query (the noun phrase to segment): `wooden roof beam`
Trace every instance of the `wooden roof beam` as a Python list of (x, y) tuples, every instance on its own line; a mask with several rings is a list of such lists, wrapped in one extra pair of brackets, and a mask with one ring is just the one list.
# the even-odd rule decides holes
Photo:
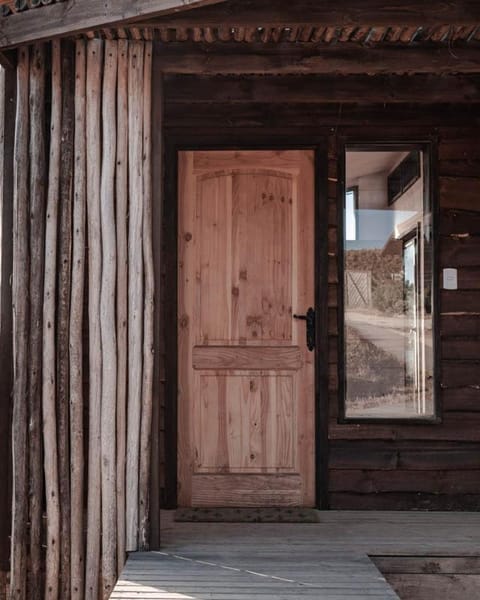
[(157, 65), (166, 73), (215, 75), (270, 74), (278, 75), (297, 74), (342, 74), (346, 75), (377, 74), (425, 74), (480, 73), (480, 47), (415, 47), (384, 46), (369, 48), (350, 43), (319, 47), (309, 47), (299, 44), (277, 44), (273, 47), (266, 48), (261, 45), (243, 45), (232, 43), (220, 43), (214, 47), (179, 43), (181, 44), (156, 45)]
[(439, 25), (469, 25), (480, 24), (480, 3), (476, 0), (439, 0), (433, 4), (431, 0), (404, 0), (400, 3), (387, 0), (282, 0), (235, 0), (220, 7), (206, 7), (194, 12), (158, 19), (162, 26), (187, 28), (228, 26), (237, 27), (303, 27), (315, 24), (336, 27), (379, 27), (383, 26), (392, 27), (429, 27)]
[(86, 31), (128, 23), (133, 20), (175, 14), (197, 7), (224, 2), (224, 0), (72, 0), (44, 6), (38, 9), (19, 13), (0, 18), (0, 51), (27, 43), (80, 33)]

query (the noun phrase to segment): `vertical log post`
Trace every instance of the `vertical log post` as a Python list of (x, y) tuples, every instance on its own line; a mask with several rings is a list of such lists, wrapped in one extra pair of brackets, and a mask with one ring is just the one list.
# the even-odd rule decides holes
[(44, 243), (45, 237), (45, 182), (46, 178), (45, 147), (45, 50), (43, 43), (33, 46), (30, 69), (30, 256), (30, 326), (29, 397), (29, 455), (30, 477), (29, 502), (30, 540), (30, 562), (28, 592), (30, 600), (40, 600), (42, 596), (42, 550), (41, 546), (43, 485), (42, 462), (42, 332), (44, 263), (45, 253)]
[(162, 232), (163, 212), (162, 208), (164, 179), (163, 166), (163, 76), (157, 56), (154, 52), (152, 70), (152, 88), (150, 93), (155, 100), (152, 104), (152, 119), (155, 129), (155, 134), (152, 138), (152, 216), (154, 236), (152, 242), (154, 255), (157, 259), (154, 263), (155, 304), (154, 319), (154, 374), (152, 420), (152, 441), (150, 479), (150, 549), (157, 551), (160, 547), (160, 496), (162, 483), (161, 478), (163, 439), (161, 435), (161, 425), (162, 419), (161, 408), (164, 398), (164, 362), (165, 344), (163, 330), (162, 297), (164, 293), (162, 286), (164, 275), (162, 271)]
[(14, 379), (12, 426), (13, 496), (12, 501), (11, 569), (10, 596), (12, 600), (26, 600), (26, 568), (28, 501), (28, 460), (27, 431), (28, 409), (27, 402), (28, 380), (28, 339), (29, 335), (28, 294), (29, 285), (28, 226), (29, 197), (28, 190), (28, 171), (25, 167), (28, 163), (29, 52), (27, 48), (21, 48), (18, 52), (17, 79), (17, 107), (15, 125), (14, 171), (13, 285)]
[[(1, 246), (0, 261), (1, 265), (0, 278), (0, 365), (0, 406), (3, 415), (10, 415), (13, 385), (13, 352), (12, 278), (13, 260), (13, 170), (15, 124), (16, 71), (0, 68), (0, 208), (1, 212), (0, 223)], [(11, 511), (12, 503), (10, 482), (12, 473), (11, 448), (11, 427), (10, 418), (2, 418), (0, 422), (0, 479), (5, 482), (0, 491), (0, 550), (0, 571), (4, 573), (4, 581), (10, 566)]]
[(143, 42), (129, 42), (129, 70), (128, 85), (129, 107), (129, 208), (128, 257), (129, 265), (128, 288), (128, 346), (129, 350), (128, 371), (128, 413), (126, 491), (126, 551), (133, 551), (138, 549), (139, 451), (141, 411), (142, 382), (143, 330), (143, 312), (144, 308), (143, 283), (142, 223), (143, 219), (143, 170), (142, 166), (143, 142), (143, 64), (144, 46)]
[(128, 311), (127, 298), (128, 270), (127, 239), (128, 185), (128, 46), (128, 40), (118, 40), (118, 47), (117, 116), (117, 154), (116, 177), (116, 224), (117, 246), (117, 287), (116, 298), (117, 320), (117, 501), (117, 569), (119, 574), (125, 562), (125, 487), (126, 423), (127, 373), (127, 325)]
[(73, 226), (72, 267), (69, 344), (70, 398), (70, 452), (71, 498), (71, 600), (84, 600), (84, 551), (83, 528), (84, 465), (83, 394), (83, 311), (85, 276), (85, 230), (86, 208), (86, 147), (85, 143), (86, 95), (86, 59), (85, 42), (79, 39), (76, 43), (75, 80), (75, 141)]
[(45, 589), (45, 600), (58, 600), (60, 561), (60, 519), (56, 409), (56, 368), (55, 319), (57, 256), (57, 239), (60, 169), (62, 93), (61, 68), (61, 50), (59, 41), (53, 41), (52, 46), (52, 93), (50, 155), (47, 202), (45, 245), (45, 267), (43, 317), (43, 337), (44, 343), (42, 389), (44, 464), (47, 515), (47, 543)]
[(61, 153), (58, 264), (57, 366), (57, 408), (59, 464), (59, 485), (61, 516), (61, 531), (60, 598), (67, 600), (70, 596), (70, 474), (69, 405), (69, 330), (71, 279), (72, 214), (73, 164), (74, 104), (74, 46), (72, 41), (62, 41), (62, 94)]
[(86, 563), (85, 600), (98, 600), (100, 550), (101, 502), (101, 398), (102, 386), (101, 382), (102, 366), (100, 322), (100, 285), (102, 269), (101, 258), (100, 205), (100, 168), (101, 162), (100, 133), (101, 80), (103, 45), (102, 40), (88, 40), (87, 51), (87, 108), (86, 112), (87, 182), (88, 271), (88, 319), (89, 341), (89, 420), (87, 538)]
[(105, 48), (102, 111), (103, 138), (102, 151), (101, 196), (100, 208), (101, 220), (102, 263), (100, 311), (102, 362), (101, 434), (102, 494), (102, 568), (103, 598), (107, 600), (115, 586), (117, 565), (116, 560), (117, 541), (116, 536), (117, 517), (116, 508), (116, 414), (117, 392), (116, 388), (117, 362), (115, 307), (116, 270), (115, 193), (116, 137), (116, 114), (115, 107), (117, 72), (117, 44), (113, 41), (105, 41)]
[(154, 362), (153, 348), (154, 318), (154, 271), (152, 241), (152, 181), (151, 128), (152, 108), (151, 91), (152, 69), (152, 42), (145, 42), (144, 69), (143, 139), (143, 200), (144, 204), (143, 221), (144, 294), (144, 325), (143, 358), (142, 405), (140, 445), (139, 496), (139, 549), (144, 550), (149, 549), (149, 488), (151, 447), (153, 374)]

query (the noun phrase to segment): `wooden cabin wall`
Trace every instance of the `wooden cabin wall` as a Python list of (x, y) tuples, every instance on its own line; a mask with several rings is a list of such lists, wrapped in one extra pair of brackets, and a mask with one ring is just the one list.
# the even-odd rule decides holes
[[(2, 359), (14, 355), (12, 414), (13, 484), (10, 565), (10, 599), (93, 600), (109, 597), (128, 551), (149, 547), (150, 454), (153, 401), (153, 331), (154, 301), (151, 162), (151, 43), (139, 41), (60, 40), (19, 49), (16, 73), (16, 107), (14, 141), (2, 154), (3, 165), (13, 161), (13, 205), (3, 206), (4, 228), (13, 212), (13, 238), (2, 253)], [(8, 250), (13, 248), (13, 282), (10, 302), (3, 278), (8, 271)], [(8, 337), (8, 312), (13, 306), (13, 336)], [(9, 200), (9, 189), (3, 181), (3, 198)], [(6, 391), (7, 375), (1, 379), (2, 392)], [(5, 139), (12, 137), (5, 122)]]
[[(477, 510), (480, 506), (480, 130), (478, 105), (368, 104), (368, 95), (363, 95), (361, 104), (315, 103), (302, 78), (271, 78), (259, 94), (255, 93), (255, 79), (237, 81), (238, 97), (232, 91), (232, 85), (222, 101), (222, 78), (187, 78), (172, 75), (165, 79), (165, 136), (172, 144), (192, 148), (195, 144), (257, 147), (283, 140), (285, 147), (324, 136), (329, 140), (328, 172), (318, 176), (328, 177), (329, 235), (329, 399), (328, 447), (322, 449), (328, 453), (328, 506), (333, 509), (389, 509)], [(459, 291), (444, 291), (436, 280), (435, 291), (440, 297), (440, 398), (442, 422), (438, 424), (339, 424), (338, 419), (338, 294), (341, 272), (337, 254), (337, 230), (339, 198), (338, 172), (339, 142), (345, 135), (363, 141), (433, 141), (435, 172), (434, 200), (440, 207), (438, 258), (441, 267), (457, 267), (459, 271)], [(296, 101), (281, 103), (281, 92), (286, 89), (295, 90)], [(167, 468), (175, 459), (167, 445)], [(375, 83), (372, 77), (372, 98), (377, 97)], [(261, 98), (261, 102), (248, 101), (249, 97)], [(207, 100), (214, 88), (214, 101)], [(275, 95), (276, 80), (280, 82)], [(265, 88), (272, 96), (265, 96)]]

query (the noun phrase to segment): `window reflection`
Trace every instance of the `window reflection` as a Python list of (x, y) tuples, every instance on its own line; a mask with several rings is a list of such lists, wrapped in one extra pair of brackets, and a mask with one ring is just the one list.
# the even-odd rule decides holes
[(353, 418), (405, 418), (425, 417), (434, 415), (433, 394), (433, 360), (431, 294), (432, 281), (431, 216), (425, 199), (423, 153), (418, 151), (372, 151), (351, 149), (346, 152), (346, 187), (344, 213), (345, 330), (345, 416)]

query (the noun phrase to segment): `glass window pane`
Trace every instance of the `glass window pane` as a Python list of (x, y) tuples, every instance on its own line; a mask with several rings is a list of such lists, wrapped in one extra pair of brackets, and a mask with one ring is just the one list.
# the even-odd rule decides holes
[(434, 416), (433, 376), (432, 305), (432, 222), (425, 184), (424, 154), (418, 150), (392, 151), (351, 150), (346, 151), (346, 186), (344, 210), (344, 271), (345, 409), (346, 418), (424, 418)]

